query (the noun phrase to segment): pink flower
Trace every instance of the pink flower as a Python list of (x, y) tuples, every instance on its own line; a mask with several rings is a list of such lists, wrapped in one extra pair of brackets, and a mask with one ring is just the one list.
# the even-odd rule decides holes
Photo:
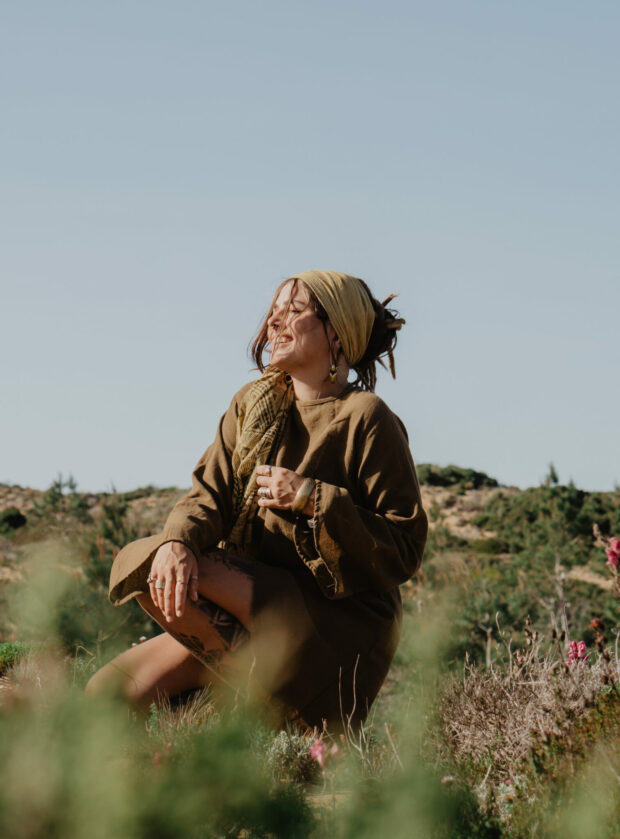
[(310, 749), (310, 756), (322, 767), (324, 767), (327, 761), (327, 748), (324, 742), (320, 739), (316, 739)]
[(568, 655), (569, 661), (567, 662), (569, 665), (578, 662), (585, 662), (588, 658), (586, 651), (586, 645), (584, 641), (573, 641), (568, 643)]
[(609, 544), (609, 548), (616, 553), (620, 554), (620, 539), (615, 537), (611, 537)]
[[(617, 568), (619, 564), (620, 558), (620, 551), (613, 550), (612, 548), (609, 548), (606, 553), (607, 557), (607, 563), (610, 567)], [(619, 542), (615, 539), (611, 541)]]

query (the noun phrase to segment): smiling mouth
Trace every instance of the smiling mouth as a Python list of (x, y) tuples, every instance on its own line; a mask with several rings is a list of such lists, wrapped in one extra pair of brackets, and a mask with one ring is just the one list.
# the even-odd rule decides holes
[(272, 342), (273, 351), (274, 351), (284, 345), (291, 343), (293, 339), (288, 336), (281, 335), (281, 336), (274, 338), (276, 339)]

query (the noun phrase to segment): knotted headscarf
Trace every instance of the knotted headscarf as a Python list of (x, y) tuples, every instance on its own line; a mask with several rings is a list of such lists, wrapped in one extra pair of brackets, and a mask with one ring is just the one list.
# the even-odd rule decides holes
[(338, 272), (313, 270), (294, 275), (291, 279), (299, 279), (309, 288), (325, 311), (341, 343), (346, 360), (351, 367), (362, 359), (367, 348), (375, 318), (375, 313), (368, 294), (359, 278)]

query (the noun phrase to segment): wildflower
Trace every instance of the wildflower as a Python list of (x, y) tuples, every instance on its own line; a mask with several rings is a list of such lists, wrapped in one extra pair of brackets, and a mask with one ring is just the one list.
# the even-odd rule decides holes
[(326, 745), (321, 739), (316, 739), (310, 749), (310, 756), (322, 767), (324, 767), (327, 761), (328, 754)]
[(571, 641), (568, 645), (568, 656), (569, 660), (567, 663), (568, 665), (580, 662), (586, 662), (588, 659), (588, 655), (586, 652), (586, 645), (584, 641)]
[[(620, 551), (613, 550), (611, 547), (606, 551), (607, 559), (607, 563), (610, 567), (617, 568), (619, 564), (620, 560)], [(614, 538), (613, 542), (618, 542), (618, 540)]]

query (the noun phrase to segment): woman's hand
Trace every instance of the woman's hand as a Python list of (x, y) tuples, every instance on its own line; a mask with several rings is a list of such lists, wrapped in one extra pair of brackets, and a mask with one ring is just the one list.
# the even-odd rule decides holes
[(164, 614), (169, 623), (174, 616), (181, 617), (184, 612), (187, 594), (195, 601), (198, 597), (198, 565), (196, 557), (190, 549), (181, 542), (173, 541), (164, 544), (158, 549), (154, 556), (148, 580), (152, 601)]
[[(257, 476), (256, 481), (258, 486), (269, 490), (269, 497), (258, 497), (258, 506), (275, 509), (290, 509), (295, 497), (305, 478), (291, 470), (281, 467), (262, 465), (256, 468)], [(302, 512), (312, 517), (314, 508), (314, 498), (315, 492), (314, 490)]]

